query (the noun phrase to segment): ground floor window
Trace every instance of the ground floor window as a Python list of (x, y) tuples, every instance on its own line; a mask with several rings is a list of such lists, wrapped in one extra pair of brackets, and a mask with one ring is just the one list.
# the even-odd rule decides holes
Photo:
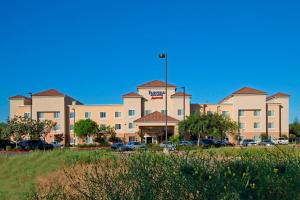
[(129, 142), (133, 142), (137, 141), (135, 136), (129, 136)]

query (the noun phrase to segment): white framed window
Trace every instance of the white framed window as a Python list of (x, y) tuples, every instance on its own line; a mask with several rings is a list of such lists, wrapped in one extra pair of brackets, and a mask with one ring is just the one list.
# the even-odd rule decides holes
[(239, 113), (238, 113), (240, 117), (244, 117), (245, 115), (245, 111), (243, 110), (239, 110)]
[(273, 110), (269, 110), (268, 112), (268, 116), (271, 117), (275, 116), (275, 111)]
[(74, 112), (70, 112), (69, 114), (69, 118), (73, 119), (75, 117), (75, 113)]
[(60, 112), (54, 112), (53, 115), (54, 119), (59, 119), (60, 117)]
[(152, 113), (152, 111), (150, 110), (145, 110), (145, 115), (148, 115)]
[(121, 112), (115, 112), (115, 118), (120, 118), (121, 116)]
[(135, 116), (135, 110), (128, 110), (128, 115), (131, 116)]
[(69, 130), (72, 131), (74, 130), (74, 125), (69, 125)]
[(115, 124), (115, 130), (121, 130), (121, 124)]
[(25, 114), (24, 112), (24, 118), (29, 118), (27, 119), (31, 118), (31, 113), (26, 112)]
[(254, 112), (254, 116), (257, 117), (261, 116), (261, 111), (259, 110), (255, 110)]
[(105, 112), (100, 112), (100, 118), (103, 119), (107, 118), (107, 113)]
[(37, 115), (38, 119), (44, 119), (45, 117), (44, 118), (44, 113), (42, 112), (38, 112)]
[(133, 129), (134, 127), (134, 123), (130, 122), (128, 125), (128, 127), (129, 129)]
[(184, 115), (183, 114), (183, 109), (178, 109), (177, 111), (177, 115), (180, 116)]
[(85, 119), (90, 119), (91, 117), (91, 112), (85, 112)]
[(254, 129), (260, 129), (261, 127), (261, 126), (260, 122), (254, 122)]
[(268, 125), (269, 130), (270, 129), (274, 129), (275, 127), (275, 126), (274, 122), (269, 122)]
[(243, 129), (244, 131), (245, 127), (245, 123), (239, 123), (240, 130), (241, 129)]
[(227, 117), (231, 116), (229, 115), (229, 111), (222, 111), (222, 115), (226, 117)]

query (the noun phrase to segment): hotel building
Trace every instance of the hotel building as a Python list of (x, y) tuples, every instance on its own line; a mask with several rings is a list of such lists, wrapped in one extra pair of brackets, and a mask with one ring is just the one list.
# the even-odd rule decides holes
[[(46, 138), (47, 142), (61, 139), (63, 144), (76, 144), (79, 140), (75, 137), (74, 130), (74, 123), (79, 120), (84, 119), (90, 119), (100, 124), (114, 126), (118, 137), (126, 142), (131, 141), (140, 141), (139, 133), (143, 133), (146, 143), (158, 143), (164, 140), (166, 116), (168, 122), (168, 136), (178, 134), (178, 123), (186, 116), (199, 112), (205, 113), (212, 112), (217, 112), (231, 118), (240, 124), (239, 133), (242, 139), (252, 139), (259, 140), (261, 134), (266, 134), (273, 138), (277, 138), (284, 135), (288, 136), (289, 130), (289, 95), (282, 93), (278, 93), (268, 97), (266, 92), (247, 87), (241, 89), (228, 96), (216, 104), (191, 104), (191, 95), (183, 92), (178, 92), (176, 85), (168, 84), (167, 96), (165, 92), (165, 83), (161, 81), (156, 80), (138, 86), (136, 92), (131, 92), (122, 96), (123, 104), (95, 105), (86, 105), (71, 97), (53, 89), (33, 94), (31, 98), (19, 95), (10, 97), (10, 118), (17, 116), (27, 116), (39, 120), (47, 119), (53, 121), (57, 124)], [(165, 98), (167, 98), (168, 104), (168, 112), (165, 116)], [(88, 143), (93, 142), (91, 137), (86, 139)]]

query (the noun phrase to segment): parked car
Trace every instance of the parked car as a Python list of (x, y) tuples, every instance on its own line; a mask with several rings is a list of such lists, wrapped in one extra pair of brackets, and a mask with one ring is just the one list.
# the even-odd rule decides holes
[(111, 147), (113, 150), (122, 151), (127, 151), (127, 147), (121, 142), (119, 142), (112, 144)]
[(211, 139), (204, 139), (200, 141), (200, 145), (206, 148), (213, 147), (220, 147), (219, 143), (218, 145), (217, 142), (215, 140)]
[(13, 148), (17, 145), (15, 143), (9, 140), (0, 140), (0, 150), (6, 150), (7, 147), (9, 147)]
[(62, 148), (63, 145), (59, 142), (57, 141), (55, 141), (51, 143), (53, 146), (53, 148)]
[(272, 146), (276, 144), (270, 140), (262, 140), (259, 144), (259, 145), (264, 146)]
[(235, 146), (235, 144), (230, 142), (226, 140), (220, 140), (222, 141), (217, 141), (215, 145), (215, 146), (220, 147), (229, 147), (232, 146), (230, 147)]
[(24, 140), (26, 141), (22, 141), (18, 143), (18, 146), (23, 150), (53, 150), (53, 145), (51, 144), (49, 144), (42, 140)]
[(245, 139), (244, 141), (243, 139), (242, 146), (255, 146), (258, 144), (252, 139)]
[(194, 144), (190, 141), (180, 141), (179, 144), (179, 146), (191, 146)]
[(176, 145), (169, 141), (170, 142), (165, 143), (165, 142), (160, 144), (161, 149), (162, 148), (166, 148), (171, 151), (177, 150), (176, 149)]
[(279, 138), (274, 140), (275, 145), (276, 144), (283, 145), (288, 145), (289, 143), (288, 139), (286, 139), (283, 137), (279, 137)]
[(129, 142), (126, 146), (128, 150), (144, 149), (146, 148), (146, 145), (144, 143), (136, 142)]

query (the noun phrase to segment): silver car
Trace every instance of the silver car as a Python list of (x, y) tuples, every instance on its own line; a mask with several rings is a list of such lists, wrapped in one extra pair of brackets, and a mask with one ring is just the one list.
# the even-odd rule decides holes
[(144, 143), (136, 142), (129, 142), (126, 146), (127, 149), (129, 150), (144, 149), (146, 148), (146, 145)]
[(177, 150), (176, 149), (176, 145), (171, 142), (166, 142), (168, 143), (161, 143), (160, 146), (162, 148), (166, 148), (171, 151)]

